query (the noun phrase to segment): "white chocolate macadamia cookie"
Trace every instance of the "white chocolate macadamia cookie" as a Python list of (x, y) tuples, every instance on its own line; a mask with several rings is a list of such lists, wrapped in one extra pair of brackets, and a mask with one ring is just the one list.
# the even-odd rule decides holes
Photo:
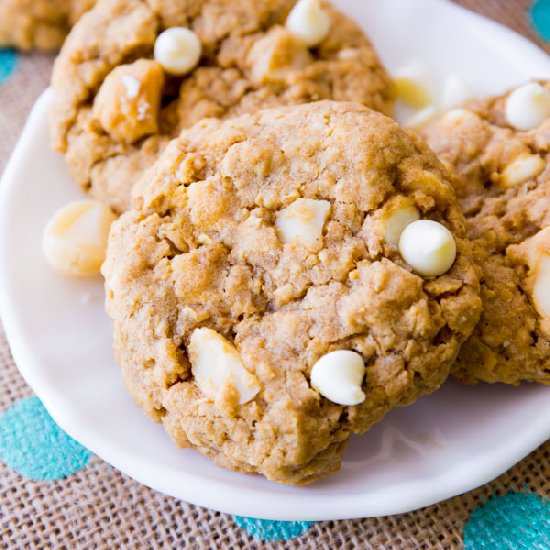
[(102, 0), (78, 22), (71, 32), (55, 64), (52, 82), (55, 98), (52, 120), (53, 147), (64, 154), (72, 179), (94, 198), (108, 204), (117, 212), (130, 208), (132, 188), (172, 138), (202, 119), (210, 117), (223, 119), (269, 107), (299, 104), (324, 99), (354, 101), (390, 115), (393, 109), (393, 86), (372, 45), (357, 24), (325, 2), (317, 0), (176, 0)]
[(426, 127), (421, 133), (432, 148), (445, 163), (456, 169), (460, 176), (455, 189), (467, 221), (468, 235), (475, 245), (476, 261), (483, 269), (481, 286), (484, 309), (481, 320), (472, 337), (462, 348), (455, 367), (455, 376), (466, 383), (499, 382), (516, 385), (524, 381), (550, 385), (550, 270), (548, 264), (550, 213), (550, 82), (527, 83), (498, 97), (467, 103), (463, 108), (447, 112)]
[[(220, 465), (240, 472), (259, 473), (280, 483), (304, 484), (338, 471), (349, 435), (364, 432), (394, 407), (409, 405), (422, 395), (435, 391), (445, 380), (458, 351), (477, 323), (480, 313), (479, 282), (471, 258), (471, 246), (463, 237), (464, 221), (452, 190), (453, 174), (445, 169), (421, 139), (402, 130), (393, 120), (355, 103), (320, 101), (309, 104), (265, 110), (224, 121), (204, 120), (174, 139), (135, 189), (135, 206), (114, 223), (103, 273), (106, 277), (107, 311), (113, 320), (115, 352), (127, 387), (137, 404), (164, 427), (178, 446), (195, 448)], [(404, 232), (417, 223), (436, 224), (422, 239), (428, 249), (441, 251), (428, 277), (417, 273), (413, 264), (426, 260), (422, 250), (403, 258), (397, 245)], [(451, 262), (442, 244), (450, 236), (457, 251)]]

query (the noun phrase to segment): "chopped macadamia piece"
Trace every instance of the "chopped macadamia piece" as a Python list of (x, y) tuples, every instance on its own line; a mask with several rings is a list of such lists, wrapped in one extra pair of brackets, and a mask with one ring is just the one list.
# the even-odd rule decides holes
[(550, 320), (550, 227), (546, 227), (534, 236), (528, 243), (528, 261), (532, 283), (531, 296), (538, 313), (543, 317)]
[(88, 276), (98, 274), (105, 257), (110, 226), (116, 217), (106, 205), (94, 200), (83, 200), (70, 203), (56, 211), (46, 226), (43, 235), (43, 250), (48, 263), (58, 271), (63, 274), (71, 276)]
[(228, 396), (235, 395), (237, 404), (242, 405), (250, 401), (261, 390), (257, 378), (244, 367), (241, 357), (234, 345), (214, 330), (207, 328), (200, 328), (193, 331), (191, 335), (188, 350), (193, 375), (199, 388), (204, 395), (218, 402), (226, 401)]
[(302, 69), (307, 66), (310, 61), (310, 56), (307, 47), (297, 38), (285, 29), (277, 27), (266, 35), (253, 46), (250, 53), (250, 58), (254, 63), (252, 67), (252, 79), (259, 85), (272, 82), (277, 83), (283, 83), (290, 72)]
[(408, 106), (415, 109), (422, 109), (430, 105), (433, 101), (433, 95), (431, 91), (431, 78), (427, 69), (423, 63), (419, 61), (414, 61), (398, 69), (394, 75), (394, 83), (397, 97), (401, 100)]
[(133, 143), (145, 136), (158, 131), (158, 117), (162, 92), (164, 85), (164, 73), (161, 66), (154, 61), (141, 59), (130, 65), (123, 65), (116, 68), (110, 73), (104, 81), (93, 104), (93, 114), (103, 128), (112, 138), (125, 143)]
[(545, 161), (538, 154), (526, 154), (518, 157), (507, 166), (502, 173), (500, 179), (501, 184), (505, 187), (512, 187), (520, 185), (529, 180), (537, 178), (544, 170), (546, 165)]
[(322, 200), (300, 198), (296, 200), (287, 207), (277, 213), (275, 225), (279, 240), (283, 243), (299, 242), (310, 248), (317, 246), (322, 242), (322, 234), (323, 228), (330, 210), (330, 201)]
[(403, 200), (388, 209), (387, 217), (385, 220), (385, 241), (392, 246), (398, 246), (401, 235), (405, 228), (411, 223), (419, 219), (420, 217), (418, 210), (413, 204)]

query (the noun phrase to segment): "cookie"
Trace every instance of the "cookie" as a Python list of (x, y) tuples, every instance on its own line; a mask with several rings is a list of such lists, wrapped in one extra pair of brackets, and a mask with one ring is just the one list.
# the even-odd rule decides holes
[[(71, 33), (55, 65), (53, 83), (56, 98), (53, 113), (53, 142), (56, 149), (64, 153), (72, 178), (95, 198), (108, 203), (117, 211), (125, 211), (130, 205), (131, 188), (144, 170), (151, 165), (169, 140), (204, 117), (226, 118), (262, 108), (302, 103), (322, 99), (353, 100), (386, 113), (391, 113), (393, 102), (392, 85), (371, 44), (356, 24), (326, 3), (321, 10), (327, 18), (326, 35), (317, 46), (307, 46), (304, 40), (312, 40), (291, 33), (284, 25), (295, 0), (203, 0), (192, 2), (185, 0), (103, 0), (82, 18)], [(159, 48), (157, 38), (167, 30), (189, 28), (199, 40), (201, 51), (199, 65), (183, 76), (173, 76), (153, 58), (156, 47), (157, 58), (170, 57), (170, 46)]]
[(441, 159), (456, 169), (463, 178), (455, 188), (468, 224), (468, 235), (476, 243), (476, 262), (483, 267), (482, 294), (484, 309), (480, 323), (471, 339), (464, 345), (457, 361), (455, 376), (465, 383), (500, 382), (516, 385), (523, 381), (550, 384), (550, 296), (547, 290), (550, 286), (546, 273), (547, 257), (550, 252), (550, 164), (550, 83), (531, 83), (497, 97), (469, 103), (466, 108), (448, 112), (426, 127), (422, 134)]
[(85, 11), (89, 10), (94, 5), (96, 0), (0, 0), (0, 47), (7, 46), (15, 47), (22, 50), (29, 50), (33, 48), (44, 50), (55, 50), (61, 46), (69, 29)]
[(419, 138), (404, 131), (391, 119), (357, 104), (322, 101), (303, 105), (266, 110), (223, 121), (208, 118), (186, 131), (168, 145), (155, 167), (136, 185), (134, 207), (113, 224), (103, 273), (106, 279), (107, 310), (113, 321), (115, 353), (126, 385), (137, 404), (164, 427), (177, 446), (197, 449), (220, 465), (240, 472), (259, 473), (280, 483), (305, 484), (338, 470), (349, 434), (364, 432), (394, 407), (409, 405), (420, 396), (435, 391), (446, 378), (462, 342), (469, 336), (480, 316), (479, 282), (470, 257), (470, 244), (463, 239), (464, 221), (452, 190), (452, 176)]

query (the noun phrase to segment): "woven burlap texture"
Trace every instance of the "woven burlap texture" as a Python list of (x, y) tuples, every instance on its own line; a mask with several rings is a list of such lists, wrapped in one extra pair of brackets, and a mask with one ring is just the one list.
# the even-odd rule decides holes
[[(491, 483), (466, 495), (411, 513), (391, 517), (315, 523), (304, 535), (290, 541), (262, 543), (234, 525), (231, 516), (184, 503), (156, 492), (135, 482), (95, 456), (86, 468), (64, 479), (52, 482), (36, 482), (27, 480), (0, 464), (0, 546), (7, 548), (125, 548), (209, 548), (264, 548), (293, 549), (297, 548), (348, 549), (354, 548), (398, 550), (415, 549), (453, 549), (462, 547), (462, 529), (472, 510), (490, 497), (516, 491), (531, 491), (543, 496), (550, 496), (550, 441), (533, 453), (510, 471)], [(34, 54), (24, 58), (14, 76), (0, 88), (0, 171), (2, 171), (33, 102), (47, 84), (51, 69), (52, 57)], [(0, 412), (18, 399), (32, 394), (15, 367), (3, 332), (0, 327)], [(463, 4), (496, 18), (521, 32), (526, 32), (525, 8), (530, 0), (485, 1), (459, 0)]]
[[(279, 549), (320, 548), (329, 550), (358, 548), (395, 550), (414, 549), (453, 549), (462, 547), (462, 529), (471, 511), (489, 497), (515, 491), (531, 491), (542, 495), (550, 495), (550, 441), (507, 473), (488, 485), (473, 492), (415, 512), (391, 517), (315, 523), (304, 535), (290, 541), (262, 543), (235, 526), (230, 516), (184, 503), (140, 485), (94, 456), (86, 468), (64, 479), (51, 482), (37, 482), (26, 480), (0, 463), (0, 540), (4, 548), (122, 548), (126, 549), (161, 548), (268, 548)], [(0, 337), (0, 410), (4, 410), (19, 398), (32, 395), (13, 363), (7, 342), (1, 332)]]

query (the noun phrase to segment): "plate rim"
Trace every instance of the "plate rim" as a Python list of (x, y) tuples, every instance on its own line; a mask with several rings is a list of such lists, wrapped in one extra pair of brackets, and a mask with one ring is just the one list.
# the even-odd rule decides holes
[[(24, 333), (14, 300), (9, 291), (10, 285), (8, 270), (0, 268), (0, 313), (14, 360), (23, 377), (60, 427), (99, 457), (139, 482), (161, 492), (191, 503), (231, 514), (255, 517), (255, 498), (262, 489), (241, 486), (238, 504), (231, 495), (234, 484), (226, 480), (208, 479), (209, 491), (204, 490), (202, 477), (174, 469), (174, 474), (186, 483), (186, 495), (175, 494), (169, 480), (172, 473), (164, 469), (161, 477), (157, 475), (149, 460), (132, 456), (122, 447), (114, 450), (76, 414), (74, 408), (63, 403), (63, 397), (43, 372)], [(267, 515), (262, 514), (262, 519), (285, 520), (334, 520), (392, 515), (418, 509), (471, 490), (492, 480), (518, 462), (550, 437), (550, 427), (543, 414), (541, 415), (520, 434), (515, 434), (512, 443), (495, 451), (476, 456), (435, 477), (429, 478), (433, 489), (426, 495), (417, 490), (422, 481), (399, 482), (400, 492), (399, 503), (387, 496), (381, 499), (377, 493), (346, 495), (346, 506), (334, 510), (334, 502), (320, 498), (316, 510), (288, 511), (289, 495), (284, 493), (270, 494), (270, 498), (276, 501)], [(10, 196), (17, 183), (16, 175), (21, 164), (25, 162), (25, 152), (32, 141), (33, 122), (44, 116), (53, 93), (48, 88), (35, 103), (0, 182), (0, 235), (5, 235), (8, 228), (6, 212), (10, 204)], [(466, 13), (477, 21), (484, 20), (517, 40), (523, 50), (542, 56), (550, 71), (550, 61), (544, 52), (521, 35), (447, 0), (422, 0), (428, 4), (446, 4), (451, 8)], [(0, 238), (0, 266), (11, 259), (7, 256), (7, 239)], [(371, 500), (378, 500), (373, 507)]]

